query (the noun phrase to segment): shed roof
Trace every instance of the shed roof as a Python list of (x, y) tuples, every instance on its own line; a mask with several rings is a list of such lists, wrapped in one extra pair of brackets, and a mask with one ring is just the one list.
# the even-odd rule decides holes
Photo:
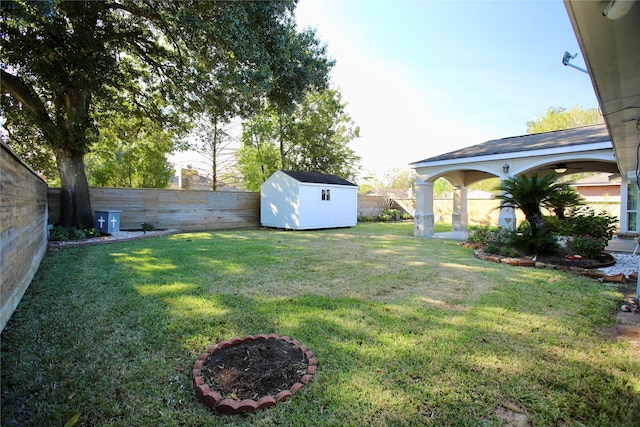
[(557, 148), (589, 144), (609, 141), (611, 140), (606, 127), (604, 124), (594, 125), (562, 130), (511, 137), (493, 140), (415, 162), (410, 164), (476, 157), (491, 155), (511, 153), (552, 148)]
[(357, 186), (357, 185), (335, 175), (319, 173), (317, 172), (293, 171), (287, 171), (283, 170), (281, 171), (299, 182), (310, 183), (328, 184), (348, 186)]

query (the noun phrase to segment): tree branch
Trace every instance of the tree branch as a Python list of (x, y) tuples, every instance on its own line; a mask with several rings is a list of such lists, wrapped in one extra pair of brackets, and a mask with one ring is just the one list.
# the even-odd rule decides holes
[(3, 94), (8, 94), (20, 102), (25, 109), (31, 113), (36, 121), (42, 125), (41, 128), (44, 132), (51, 127), (55, 127), (45, 107), (31, 86), (26, 83), (20, 78), (9, 73), (4, 70), (0, 70), (0, 89)]

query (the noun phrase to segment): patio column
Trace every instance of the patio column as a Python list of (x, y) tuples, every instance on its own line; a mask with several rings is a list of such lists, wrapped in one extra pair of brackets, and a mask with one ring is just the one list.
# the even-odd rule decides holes
[(433, 193), (433, 182), (418, 182), (415, 184), (416, 190), (416, 209), (414, 217), (414, 236), (421, 237), (431, 237), (434, 233)]
[(500, 209), (498, 225), (499, 227), (511, 230), (515, 230), (517, 225), (516, 220), (515, 209), (506, 207), (501, 207)]
[(467, 201), (468, 187), (464, 186), (455, 186), (453, 190), (453, 201), (452, 224), (452, 231), (467, 231), (468, 227)]

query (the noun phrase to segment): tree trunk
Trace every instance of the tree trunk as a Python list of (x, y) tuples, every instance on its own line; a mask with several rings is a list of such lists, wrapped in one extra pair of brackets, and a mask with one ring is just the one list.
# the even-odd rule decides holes
[(532, 229), (532, 234), (536, 234), (539, 231), (544, 229), (545, 225), (544, 218), (541, 212), (539, 211), (532, 211), (526, 214), (527, 219)]
[(67, 148), (56, 148), (55, 152), (61, 180), (61, 225), (65, 227), (90, 228), (94, 228), (93, 216), (90, 201), (89, 187), (85, 172), (84, 159), (84, 155)]
[(282, 113), (278, 114), (279, 137), (279, 144), (281, 160), (281, 168), (282, 170), (286, 170), (286, 156), (284, 144), (284, 134), (283, 115)]
[(217, 192), (218, 187), (217, 176), (218, 150), (219, 144), (218, 137), (219, 139), (218, 130), (218, 123), (216, 119), (213, 123), (213, 138), (211, 150), (212, 158), (211, 156), (212, 164), (212, 190)]

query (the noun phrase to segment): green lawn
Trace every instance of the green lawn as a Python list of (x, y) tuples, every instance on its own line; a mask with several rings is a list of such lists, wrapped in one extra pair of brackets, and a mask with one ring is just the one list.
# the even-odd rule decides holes
[[(613, 343), (604, 332), (612, 323), (622, 296), (603, 284), (567, 273), (507, 266), (474, 259), (472, 251), (452, 242), (412, 237), (413, 223), (384, 224), (366, 223), (350, 229), (297, 232), (263, 230), (190, 233), (113, 244), (62, 249), (48, 252), (30, 288), (1, 336), (2, 426), (62, 425), (80, 411), (80, 426), (203, 426), (212, 425), (273, 426), (500, 425), (506, 407), (525, 412), (531, 425), (633, 426), (640, 414), (640, 353), (625, 343)], [(318, 372), (313, 381), (288, 400), (268, 410), (245, 416), (221, 416), (209, 411), (195, 399), (190, 371), (196, 358), (213, 342), (259, 332), (296, 338), (318, 357)]]

